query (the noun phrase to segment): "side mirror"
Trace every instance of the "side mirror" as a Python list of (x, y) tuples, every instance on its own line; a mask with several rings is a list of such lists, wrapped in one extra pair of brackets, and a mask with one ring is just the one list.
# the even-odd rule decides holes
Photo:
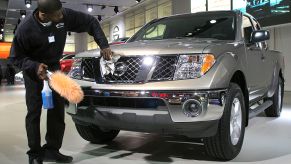
[(256, 31), (253, 31), (251, 37), (251, 43), (256, 43), (265, 41), (270, 39), (270, 35), (269, 31), (265, 30), (260, 30)]

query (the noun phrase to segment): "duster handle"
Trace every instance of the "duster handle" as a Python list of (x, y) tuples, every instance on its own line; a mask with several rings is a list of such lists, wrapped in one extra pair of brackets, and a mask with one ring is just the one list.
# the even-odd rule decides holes
[(47, 75), (49, 79), (50, 80), (51, 80), (52, 72), (48, 71), (47, 70)]

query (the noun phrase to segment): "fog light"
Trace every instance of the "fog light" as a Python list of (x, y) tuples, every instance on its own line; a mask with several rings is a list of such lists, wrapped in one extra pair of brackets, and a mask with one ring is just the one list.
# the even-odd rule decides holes
[(201, 104), (198, 100), (192, 99), (188, 100), (187, 100), (183, 105), (182, 109), (184, 114), (188, 117), (198, 117), (202, 112), (202, 108)]

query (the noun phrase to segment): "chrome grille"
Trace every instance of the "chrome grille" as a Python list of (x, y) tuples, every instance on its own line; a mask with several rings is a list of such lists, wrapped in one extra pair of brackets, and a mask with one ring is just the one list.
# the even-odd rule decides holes
[(83, 79), (87, 79), (94, 80), (95, 78), (94, 72), (95, 66), (95, 62), (94, 58), (84, 58), (82, 61), (82, 69)]
[[(97, 79), (101, 78), (101, 83), (136, 83), (137, 76), (139, 75), (143, 61), (143, 56), (139, 56), (141, 57), (122, 57), (115, 63), (120, 63), (120, 62), (124, 63), (127, 67), (127, 69), (124, 74), (117, 76), (119, 75), (113, 74), (105, 75), (102, 79), (100, 73), (99, 63), (99, 59), (95, 58), (83, 58), (82, 63), (82, 76), (83, 80), (94, 81)], [(178, 56), (162, 56), (155, 58), (157, 59), (156, 66), (151, 77), (150, 81), (154, 81), (173, 80), (177, 62), (178, 62)], [(96, 83), (99, 83), (99, 79), (98, 82)]]
[(173, 80), (174, 74), (176, 69), (176, 65), (178, 60), (178, 57), (176, 56), (162, 56), (164, 57), (159, 57), (157, 63), (156, 67), (152, 76), (151, 81), (158, 81), (169, 80)]
[(105, 76), (104, 78), (105, 82), (112, 83), (134, 83), (139, 71), (140, 67), (142, 63), (142, 57), (122, 57), (116, 62), (123, 62), (127, 66), (127, 70), (122, 76), (118, 76), (110, 74)]

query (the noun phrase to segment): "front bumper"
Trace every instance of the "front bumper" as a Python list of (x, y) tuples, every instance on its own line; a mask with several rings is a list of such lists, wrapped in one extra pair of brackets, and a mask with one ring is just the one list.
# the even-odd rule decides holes
[[(108, 129), (116, 129), (136, 131), (147, 132), (153, 132), (171, 134), (178, 134), (193, 137), (205, 137), (215, 135), (218, 127), (218, 122), (223, 114), (225, 101), (226, 89), (206, 91), (122, 91), (96, 90), (89, 88), (84, 89), (85, 99), (79, 105), (71, 104), (67, 107), (67, 113), (71, 115), (73, 119), (76, 123), (89, 125), (92, 124)], [(193, 100), (202, 106), (198, 116), (189, 115), (184, 108), (186, 103)]]

